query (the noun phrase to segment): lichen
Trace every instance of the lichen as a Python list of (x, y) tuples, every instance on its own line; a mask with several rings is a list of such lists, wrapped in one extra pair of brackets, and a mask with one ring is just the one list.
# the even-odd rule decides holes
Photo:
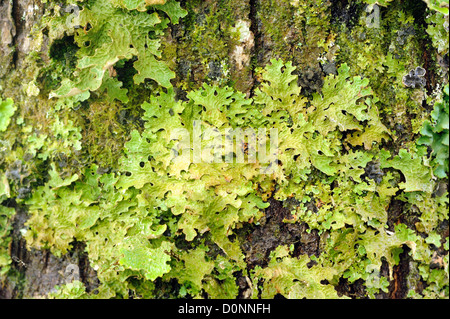
[[(66, 256), (81, 241), (100, 284), (90, 291), (81, 280), (57, 286), (48, 298), (275, 298), (332, 298), (359, 297), (448, 298), (448, 70), (442, 67), (448, 51), (448, 15), (444, 1), (287, 1), (198, 1), (134, 1), (112, 0), (106, 1), (48, 1), (27, 45), (28, 54), (16, 57), (18, 67), (0, 82), (0, 273), (5, 279), (16, 266), (8, 251), (16, 205), (27, 209), (29, 218), (21, 232), (29, 248), (51, 251), (56, 257)], [(278, 133), (276, 160), (270, 161), (269, 146), (256, 152), (248, 137), (237, 139), (232, 151), (221, 147), (219, 132), (241, 129), (246, 132), (264, 132), (258, 137), (270, 140), (272, 128)], [(200, 136), (200, 160), (184, 161), (196, 157), (195, 147), (176, 134), (187, 133), (193, 138), (200, 128), (204, 134)], [(406, 277), (398, 271), (408, 263), (410, 270)], [(24, 16), (29, 29), (33, 17)], [(403, 281), (404, 291), (398, 292), (399, 280)]]

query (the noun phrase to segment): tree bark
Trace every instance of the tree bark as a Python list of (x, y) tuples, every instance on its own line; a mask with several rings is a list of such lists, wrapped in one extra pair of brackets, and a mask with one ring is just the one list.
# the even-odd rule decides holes
[[(317, 7), (317, 15), (308, 17), (322, 22), (317, 25), (295, 15), (295, 11), (289, 0), (254, 0), (206, 1), (182, 0), (180, 5), (190, 13), (177, 25), (170, 25), (162, 40), (163, 58), (176, 73), (176, 79), (172, 82), (177, 91), (178, 97), (183, 98), (190, 89), (200, 88), (203, 83), (224, 85), (229, 84), (251, 97), (259, 83), (258, 68), (264, 67), (273, 58), (282, 58), (286, 61), (293, 60), (304, 95), (320, 92), (324, 77), (336, 72), (336, 63), (342, 62), (336, 52), (345, 52), (354, 48), (335, 48), (339, 39), (331, 40), (333, 36), (342, 37), (354, 36), (352, 29), (364, 13), (365, 5), (358, 1), (336, 0), (310, 2)], [(42, 19), (48, 6), (38, 0), (0, 0), (0, 90), (3, 96), (11, 98), (20, 105), (22, 114), (31, 116), (39, 105), (39, 97), (26, 95), (27, 86), (49, 59), (50, 44), (46, 34), (37, 42), (32, 28)], [(98, 285), (95, 272), (89, 265), (89, 260), (82, 243), (76, 243), (70, 253), (61, 257), (56, 257), (46, 250), (28, 250), (20, 231), (28, 217), (27, 208), (16, 203), (15, 199), (9, 199), (4, 205), (16, 208), (16, 214), (13, 219), (12, 242), (10, 248), (13, 273), (0, 288), (0, 298), (34, 298), (45, 297), (55, 286), (65, 284), (67, 272), (76, 269), (76, 274), (90, 291)], [(307, 224), (284, 224), (283, 219), (289, 216), (288, 204), (271, 199), (271, 205), (265, 212), (265, 218), (261, 225), (251, 228), (249, 239), (243, 246), (249, 268), (266, 265), (270, 252), (280, 245), (294, 245), (294, 255), (307, 254), (311, 256), (320, 254), (324, 238), (315, 231), (309, 232)], [(423, 282), (409, 280), (416, 271), (414, 263), (405, 250), (400, 256), (400, 263), (393, 268), (394, 274), (387, 293), (379, 293), (378, 298), (405, 298), (410, 289), (421, 291)], [(410, 117), (399, 121), (394, 112), (383, 114), (383, 123), (390, 128), (402, 126), (402, 134), (389, 146), (394, 150), (411, 141), (414, 135)], [(409, 211), (399, 202), (391, 204), (389, 222), (394, 226), (400, 219), (409, 224), (414, 224), (413, 216), (408, 220)], [(342, 294), (356, 298), (367, 297), (360, 281), (351, 284), (342, 279), (337, 289)], [(431, 92), (440, 75), (435, 70), (426, 74)], [(412, 49), (418, 56), (424, 49), (417, 46), (431, 44), (428, 38), (414, 43)], [(41, 54), (42, 63), (33, 65), (28, 58), (31, 53), (37, 51)], [(415, 60), (438, 59), (432, 52), (424, 52)], [(391, 35), (381, 35), (380, 40), (389, 44)], [(448, 221), (443, 227), (442, 233), (448, 237)], [(424, 14), (416, 20), (424, 26)], [(234, 34), (238, 28), (242, 36), (237, 39)], [(426, 105), (429, 112), (433, 106)], [(275, 228), (278, 235), (273, 237)], [(357, 56), (350, 52), (347, 56)], [(246, 288), (243, 282), (241, 291)]]

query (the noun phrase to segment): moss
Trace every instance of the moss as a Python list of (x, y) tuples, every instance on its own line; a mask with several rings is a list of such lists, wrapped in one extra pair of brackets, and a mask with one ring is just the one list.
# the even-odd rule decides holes
[(163, 55), (171, 64), (176, 66), (177, 72), (176, 86), (187, 90), (201, 87), (202, 83), (213, 83), (222, 85), (236, 83), (237, 87), (244, 92), (249, 91), (251, 84), (249, 80), (251, 76), (251, 66), (246, 64), (244, 69), (237, 70), (234, 61), (230, 58), (235, 47), (239, 42), (239, 36), (234, 28), (236, 21), (241, 20), (248, 21), (249, 11), (249, 4), (241, 1), (202, 1), (198, 2), (190, 1), (185, 4), (189, 14), (183, 18), (182, 26), (172, 26), (172, 33), (166, 36)]
[(272, 0), (259, 2), (258, 19), (261, 25), (260, 32), (264, 35), (259, 45), (257, 54), (259, 63), (263, 65), (273, 56), (292, 60), (294, 65), (298, 66), (299, 84), (309, 93), (320, 90), (323, 83), (323, 74), (322, 69), (324, 64), (333, 63), (336, 50), (335, 43), (336, 35), (331, 28), (332, 18), (332, 1), (296, 1)]
[[(373, 79), (373, 88), (376, 95), (379, 99), (379, 108), (384, 118), (384, 122), (396, 135), (402, 143), (413, 140), (420, 124), (426, 118), (429, 111), (427, 104), (427, 96), (432, 96), (435, 83), (435, 62), (429, 59), (434, 49), (430, 47), (429, 39), (422, 24), (426, 13), (424, 6), (419, 1), (414, 4), (397, 2), (391, 3), (388, 8), (380, 8), (380, 27), (367, 28), (367, 13), (361, 15), (359, 22), (349, 29), (344, 25), (336, 24), (333, 28), (339, 35), (336, 41), (340, 48), (337, 58), (338, 63), (346, 62), (350, 64), (353, 73)], [(405, 86), (402, 81), (403, 77), (418, 66), (426, 69), (426, 85), (420, 88), (412, 89)], [(407, 136), (404, 134), (406, 127), (408, 132), (412, 133)]]
[(181, 78), (182, 83), (181, 87), (188, 89), (197, 88), (201, 86), (203, 81), (207, 80), (209, 71), (208, 63), (213, 62), (219, 62), (227, 59), (227, 43), (224, 36), (225, 31), (221, 26), (227, 22), (226, 13), (220, 11), (219, 5), (211, 5), (204, 2), (200, 5), (194, 5), (188, 6), (188, 15), (192, 22), (190, 25), (186, 25), (185, 34), (180, 39), (180, 44), (178, 48), (178, 57), (179, 61), (189, 64), (189, 71), (182, 72), (183, 78)]
[(53, 42), (49, 50), (48, 54), (51, 61), (49, 66), (45, 66), (40, 63), (41, 67), (37, 77), (37, 81), (40, 85), (41, 90), (43, 95), (49, 95), (51, 91), (57, 89), (63, 79), (72, 77), (73, 73), (76, 68), (76, 54), (79, 49), (79, 47), (75, 44), (73, 36), (68, 36), (61, 39), (58, 39)]
[[(357, 297), (448, 297), (448, 214), (446, 131), (445, 105), (435, 103), (448, 80), (446, 71), (439, 66), (439, 55), (448, 54), (442, 43), (444, 15), (427, 11), (422, 1), (382, 1), (380, 27), (367, 25), (366, 1), (307, 0), (215, 1), (188, 0), (180, 2), (188, 12), (180, 24), (170, 24), (166, 18), (150, 37), (162, 43), (155, 58), (177, 74), (175, 79), (147, 78), (135, 83), (136, 76), (150, 69), (135, 67), (142, 57), (118, 57), (104, 74), (105, 83), (78, 96), (47, 99), (64, 78), (75, 81), (80, 59), (93, 57), (96, 49), (106, 38), (92, 38), (87, 25), (85, 30), (65, 22), (67, 17), (59, 4), (51, 3), (34, 32), (28, 56), (17, 55), (18, 68), (1, 79), (2, 98), (13, 97), (17, 108), (5, 132), (0, 132), (0, 213), (15, 200), (29, 207), (26, 237), (28, 245), (61, 255), (74, 249), (74, 240), (82, 241), (101, 282), (93, 294), (79, 282), (62, 287), (53, 297), (68, 298), (122, 297), (163, 298), (198, 297), (311, 297), (343, 297), (358, 289)], [(279, 129), (280, 148), (274, 174), (261, 174), (256, 165), (177, 163), (170, 157), (177, 142), (170, 133), (177, 129), (191, 129), (192, 119), (201, 119), (206, 126)], [(412, 70), (419, 70), (420, 86), (405, 86), (402, 79)], [(409, 280), (422, 288), (398, 293), (396, 287)], [(133, 14), (122, 0), (114, 0), (121, 14)], [(404, 278), (406, 268), (414, 266), (413, 279)], [(154, 267), (150, 259), (159, 260), (161, 267)], [(86, 38), (99, 43), (83, 43)]]
[(117, 163), (119, 155), (122, 151), (124, 145), (128, 138), (128, 133), (132, 126), (131, 124), (135, 118), (125, 109), (123, 109), (119, 102), (108, 102), (103, 100), (97, 102), (89, 103), (88, 107), (83, 108), (78, 110), (78, 125), (84, 128), (82, 142), (84, 146), (84, 150), (87, 161), (91, 163), (95, 163), (101, 167), (109, 169), (117, 169)]

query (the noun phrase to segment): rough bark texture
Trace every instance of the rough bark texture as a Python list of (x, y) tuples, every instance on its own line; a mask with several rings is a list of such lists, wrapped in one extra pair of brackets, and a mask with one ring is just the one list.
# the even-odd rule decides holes
[[(178, 96), (182, 99), (188, 90), (200, 87), (203, 83), (230, 84), (250, 97), (258, 84), (257, 69), (266, 65), (271, 58), (278, 57), (293, 61), (299, 75), (299, 81), (305, 95), (320, 91), (325, 75), (336, 73), (336, 62), (334, 54), (337, 41), (331, 41), (332, 31), (342, 37), (340, 44), (350, 34), (364, 10), (364, 4), (342, 0), (329, 0), (313, 8), (317, 13), (308, 18), (318, 21), (316, 25), (305, 19), (291, 19), (294, 13), (286, 0), (232, 0), (223, 2), (208, 0), (204, 1), (182, 0), (180, 5), (189, 11), (189, 15), (178, 25), (170, 26), (163, 39), (163, 58), (176, 73), (177, 77), (172, 83), (178, 91)], [(27, 85), (49, 58), (48, 38), (44, 35), (40, 42), (33, 38), (32, 28), (42, 18), (47, 6), (37, 0), (0, 0), (0, 86), (5, 96), (21, 102), (21, 111), (23, 116), (35, 116), (36, 120), (45, 121), (41, 114), (37, 114), (41, 97), (26, 96)], [(13, 222), (12, 241), (10, 248), (13, 273), (0, 288), (0, 298), (33, 298), (44, 297), (56, 286), (67, 282), (67, 273), (76, 265), (79, 270), (79, 277), (89, 290), (97, 286), (96, 272), (91, 268), (82, 243), (75, 243), (73, 251), (61, 257), (56, 257), (46, 250), (28, 250), (20, 232), (27, 217), (27, 210), (11, 199), (6, 202), (6, 206), (15, 207), (16, 211)], [(324, 233), (320, 235), (315, 231), (309, 231), (306, 224), (285, 224), (282, 219), (289, 218), (289, 202), (284, 203), (271, 199), (261, 224), (242, 231), (247, 241), (242, 246), (249, 269), (267, 264), (270, 252), (280, 245), (294, 245), (294, 255), (306, 254), (315, 255), (320, 254)], [(389, 292), (379, 294), (379, 298), (404, 298), (410, 289), (421, 290), (422, 281), (414, 281), (414, 262), (410, 259), (406, 248), (400, 256), (400, 263), (393, 268), (393, 279), (389, 285)], [(395, 127), (398, 137), (390, 147), (395, 151), (413, 138), (411, 120), (406, 109), (384, 114), (383, 122), (391, 128)], [(400, 221), (414, 227), (415, 216), (399, 201), (391, 203), (389, 210), (389, 221), (390, 231)], [(352, 297), (362, 297), (366, 294), (359, 280), (351, 284), (342, 278), (337, 289), (339, 293)], [(412, 45), (411, 50), (417, 53), (417, 60), (427, 63), (431, 58), (427, 49), (420, 55), (417, 51), (431, 42), (425, 38)], [(133, 111), (117, 110), (117, 127), (124, 130), (122, 124), (133, 122)], [(28, 56), (37, 44), (42, 55), (40, 62), (32, 64)], [(427, 75), (427, 84), (431, 93), (438, 71), (429, 71)], [(243, 278), (237, 278), (242, 296), (248, 285)], [(233, 36), (231, 30), (237, 26), (243, 30), (239, 39)], [(442, 224), (442, 234), (448, 236), (448, 222)], [(429, 111), (433, 108), (424, 99), (423, 106)], [(341, 52), (350, 51), (355, 48), (340, 47)], [(352, 52), (341, 56), (356, 57)], [(319, 59), (326, 59), (326, 63), (320, 64)], [(312, 202), (311, 210), (317, 209)], [(62, 41), (70, 41), (68, 36)]]

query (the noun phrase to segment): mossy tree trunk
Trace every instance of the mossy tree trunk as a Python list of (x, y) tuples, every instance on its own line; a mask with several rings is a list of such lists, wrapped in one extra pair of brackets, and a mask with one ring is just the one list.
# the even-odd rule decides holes
[[(177, 75), (172, 82), (179, 99), (184, 99), (188, 91), (200, 87), (204, 84), (231, 85), (251, 98), (260, 83), (259, 69), (267, 65), (272, 57), (294, 62), (304, 96), (310, 96), (321, 91), (325, 76), (337, 73), (337, 67), (342, 63), (347, 62), (353, 75), (370, 78), (372, 87), (381, 101), (380, 113), (383, 123), (396, 135), (386, 146), (395, 153), (414, 139), (424, 119), (434, 107), (421, 91), (411, 91), (409, 97), (397, 96), (386, 83), (388, 75), (400, 77), (400, 73), (418, 66), (426, 68), (426, 93), (431, 96), (437, 85), (448, 76), (448, 54), (436, 51), (426, 31), (426, 4), (421, 1), (395, 1), (388, 7), (380, 7), (380, 25), (370, 28), (365, 22), (368, 16), (365, 3), (361, 1), (333, 0), (314, 1), (266, 0), (180, 0), (181, 6), (189, 12), (177, 25), (169, 25), (162, 39), (162, 58)], [(31, 118), (45, 126), (48, 93), (58, 85), (49, 80), (44, 69), (55, 56), (58, 48), (69, 66), (73, 39), (70, 34), (50, 44), (48, 30), (40, 33), (33, 29), (46, 13), (49, 4), (36, 0), (0, 0), (0, 88), (3, 96), (12, 98), (19, 107), (21, 116)], [(97, 286), (95, 271), (90, 267), (83, 243), (76, 243), (72, 252), (61, 257), (56, 257), (46, 250), (27, 249), (21, 232), (28, 217), (27, 207), (10, 198), (5, 205), (16, 208), (10, 246), (13, 273), (0, 288), (0, 298), (43, 297), (55, 286), (66, 282), (68, 266), (76, 265), (79, 270), (78, 274), (89, 290)], [(107, 170), (117, 159), (129, 135), (130, 127), (141, 127), (139, 107), (117, 107), (106, 110), (102, 106), (94, 103), (71, 118), (82, 128), (83, 143), (93, 146), (76, 154), (70, 159), (74, 167), (95, 162)], [(270, 252), (280, 245), (294, 245), (294, 255), (306, 254), (319, 256), (326, 238), (315, 230), (309, 231), (307, 224), (285, 224), (282, 219), (288, 218), (291, 202), (280, 202), (270, 198), (271, 206), (265, 210), (265, 216), (259, 226), (252, 226), (246, 230), (247, 241), (242, 247), (249, 268), (267, 265)], [(423, 282), (414, 278), (417, 271), (406, 247), (394, 269), (388, 290), (376, 295), (381, 298), (405, 298), (409, 290), (421, 291)], [(413, 227), (416, 220), (414, 213), (404, 202), (394, 200), (388, 207), (388, 225), (391, 230), (399, 221)], [(352, 297), (366, 297), (364, 287), (357, 281), (351, 284), (342, 279), (337, 289), (340, 294)], [(151, 86), (141, 85), (130, 97), (130, 104), (139, 105), (152, 90)], [(40, 176), (22, 186), (25, 193), (43, 182), (46, 177)], [(249, 284), (238, 277), (241, 298)], [(126, 84), (129, 70), (124, 66), (118, 72)], [(94, 135), (100, 130), (91, 123), (103, 123), (105, 134), (101, 136)], [(448, 237), (448, 222), (441, 225), (442, 238)], [(397, 64), (388, 59), (402, 55)], [(68, 159), (60, 158), (61, 168)], [(384, 271), (387, 278), (389, 270), (386, 265)], [(311, 211), (318, 210), (311, 202)], [(39, 90), (36, 95), (33, 90), (36, 86)]]

